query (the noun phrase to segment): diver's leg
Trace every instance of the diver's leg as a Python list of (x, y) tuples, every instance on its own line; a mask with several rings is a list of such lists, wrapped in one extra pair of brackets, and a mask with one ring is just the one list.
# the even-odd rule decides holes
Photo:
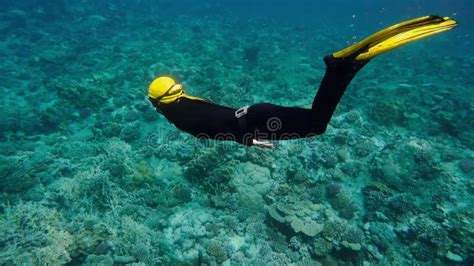
[(358, 71), (370, 60), (378, 55), (423, 38), (437, 34), (451, 29), (457, 26), (457, 22), (448, 17), (432, 16), (423, 17), (403, 22), (392, 26), (378, 32), (355, 44), (324, 58), (327, 67), (325, 75), (313, 102), (312, 109), (316, 126), (315, 131), (322, 133), (326, 128), (331, 118), (336, 107), (343, 95), (345, 90)]
[(325, 75), (313, 102), (312, 109), (308, 109), (296, 107), (285, 107), (268, 103), (261, 103), (250, 106), (246, 119), (246, 132), (252, 134), (259, 133), (261, 137), (254, 137), (257, 139), (266, 139), (303, 138), (324, 133), (333, 113), (343, 94), (350, 82), (356, 74), (369, 60), (354, 60), (354, 58), (335, 58), (331, 55), (324, 58), (325, 62), (327, 66)]
[(329, 55), (324, 58), (326, 65), (326, 71), (317, 93), (313, 101), (312, 108), (313, 116), (315, 120), (315, 131), (320, 133), (324, 132), (334, 112), (337, 105), (341, 99), (347, 87), (360, 69), (370, 61), (368, 60), (354, 60), (354, 58), (346, 58), (342, 59), (333, 57), (332, 55)]

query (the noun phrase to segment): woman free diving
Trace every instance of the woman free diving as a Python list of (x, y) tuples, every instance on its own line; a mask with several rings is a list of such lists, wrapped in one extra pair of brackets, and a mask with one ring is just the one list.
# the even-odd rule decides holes
[(255, 145), (268, 148), (274, 148), (272, 141), (312, 137), (324, 133), (337, 105), (351, 81), (361, 69), (375, 57), (381, 54), (417, 40), (449, 30), (457, 26), (457, 22), (449, 17), (431, 16), (426, 16), (397, 24), (380, 31), (357, 43), (342, 50), (324, 57), (326, 71), (312, 104), (312, 108), (308, 109), (297, 107), (287, 107), (266, 103), (260, 103), (236, 109), (218, 105), (201, 98), (190, 96), (185, 93), (182, 85), (177, 83), (170, 77), (158, 77), (149, 86), (148, 97), (154, 107), (179, 129), (199, 138), (234, 141), (247, 146)]

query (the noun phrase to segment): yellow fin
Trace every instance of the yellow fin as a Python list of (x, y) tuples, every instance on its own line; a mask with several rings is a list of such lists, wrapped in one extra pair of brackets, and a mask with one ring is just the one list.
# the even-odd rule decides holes
[(378, 55), (414, 41), (443, 32), (451, 29), (457, 26), (457, 22), (449, 17), (430, 16), (426, 16), (397, 24), (380, 31), (353, 45), (333, 54), (334, 58), (342, 58), (356, 55), (356, 60), (368, 60)]

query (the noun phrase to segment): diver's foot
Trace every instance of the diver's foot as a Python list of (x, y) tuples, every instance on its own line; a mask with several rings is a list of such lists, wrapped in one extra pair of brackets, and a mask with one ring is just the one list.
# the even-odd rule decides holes
[(364, 67), (370, 60), (371, 59), (355, 60), (355, 58), (347, 57), (337, 58), (332, 54), (331, 54), (324, 57), (324, 61), (328, 70), (332, 70), (335, 73), (340, 73), (338, 74), (344, 73), (348, 74), (352, 76), (354, 75)]
[(357, 43), (331, 55), (336, 59), (341, 59), (340, 62), (367, 61), (364, 63), (378, 55), (423, 38), (437, 34), (451, 29), (457, 26), (457, 22), (449, 17), (430, 16), (423, 17), (411, 20), (394, 25), (378, 32)]

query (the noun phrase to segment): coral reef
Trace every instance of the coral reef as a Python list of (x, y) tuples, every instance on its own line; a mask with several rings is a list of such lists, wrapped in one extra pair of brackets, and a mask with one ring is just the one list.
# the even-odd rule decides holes
[(0, 220), (0, 234), (2, 237), (2, 246), (0, 255), (0, 259), (3, 263), (14, 264), (65, 264), (71, 260), (69, 249), (73, 242), (73, 239), (70, 233), (63, 229), (64, 219), (61, 214), (56, 211), (38, 203), (21, 203), (11, 208), (7, 208), (4, 214)]
[(221, 264), (227, 260), (228, 258), (227, 252), (226, 251), (222, 245), (222, 243), (214, 242), (212, 242), (207, 245), (206, 250), (207, 254), (213, 259), (211, 260), (215, 260), (216, 263)]
[(357, 207), (348, 194), (347, 196), (341, 189), (340, 185), (332, 183), (327, 188), (327, 194), (330, 203), (333, 208), (338, 211), (340, 216), (346, 219), (352, 219), (357, 211)]
[(315, 205), (308, 202), (297, 202), (293, 204), (278, 204), (270, 206), (268, 210), (269, 217), (271, 222), (276, 223), (277, 226), (283, 227), (283, 231), (290, 236), (300, 233), (308, 237), (313, 237), (320, 233), (323, 228), (323, 224), (314, 220), (312, 216), (318, 214), (312, 214), (315, 213), (322, 212), (323, 207), (319, 205)]
[(1, 157), (0, 160), (0, 187), (2, 192), (12, 193), (17, 192), (21, 192), (29, 189), (33, 187), (37, 182), (34, 175), (36, 173), (29, 171), (25, 168), (29, 166), (23, 161), (19, 160), (15, 158)]

